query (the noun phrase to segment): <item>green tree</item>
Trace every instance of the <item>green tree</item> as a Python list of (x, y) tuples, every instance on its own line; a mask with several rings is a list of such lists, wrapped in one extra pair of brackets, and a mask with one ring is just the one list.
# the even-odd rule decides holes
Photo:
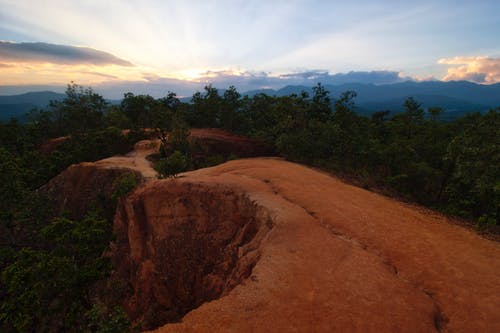
[(443, 113), (443, 109), (440, 107), (431, 107), (427, 109), (430, 116), (432, 122), (437, 122), (437, 119), (438, 121), (440, 115)]
[(193, 110), (193, 121), (196, 126), (205, 127), (219, 127), (220, 123), (220, 111), (223, 101), (216, 88), (215, 88), (210, 84), (204, 87), (204, 93), (196, 92), (193, 96), (191, 101)]
[(313, 94), (312, 103), (310, 109), (310, 114), (308, 115), (309, 119), (316, 119), (320, 121), (324, 121), (329, 120), (332, 114), (330, 103), (329, 92), (319, 82), (313, 89)]
[(499, 110), (492, 110), (484, 116), (477, 115), (468, 117), (466, 128), (462, 133), (454, 137), (448, 146), (448, 150), (445, 158), (452, 162), (453, 170), (451, 174), (451, 178), (447, 183), (445, 191), (448, 198), (448, 208), (449, 212), (470, 218), (482, 218), (483, 223), (497, 224), (500, 217), (500, 125)]
[(50, 105), (51, 111), (55, 120), (58, 135), (65, 135), (69, 133), (84, 132), (101, 127), (103, 115), (107, 107), (107, 103), (103, 97), (93, 91), (92, 88), (85, 88), (73, 83), (67, 85), (66, 96), (62, 101), (51, 101)]
[(238, 114), (241, 104), (241, 95), (234, 86), (230, 86), (224, 93), (219, 114), (220, 123), (221, 127), (229, 131), (233, 131), (237, 126)]
[(188, 165), (186, 157), (181, 152), (176, 150), (169, 156), (163, 159), (160, 159), (156, 164), (155, 168), (159, 173), (161, 178), (170, 177), (174, 178), (177, 177), (178, 173), (182, 172), (186, 170)]
[(112, 197), (111, 195), (112, 200), (116, 202), (120, 198), (124, 197), (129, 193), (135, 188), (136, 188), (138, 184), (138, 180), (136, 175), (132, 172), (126, 172), (114, 180), (112, 186)]
[(121, 102), (120, 107), (122, 111), (127, 117), (130, 121), (133, 128), (146, 128), (152, 126), (152, 120), (154, 116), (155, 109), (158, 103), (154, 98), (148, 95), (135, 95), (130, 92), (124, 94), (124, 97)]
[(2, 272), (1, 278), (6, 287), (7, 295), (1, 302), (0, 309), (0, 318), (5, 327), (10, 327), (18, 331), (61, 331), (74, 332), (87, 331), (89, 317), (88, 313), (93, 309), (92, 289), (98, 281), (106, 277), (109, 273), (111, 268), (109, 260), (101, 255), (109, 244), (111, 235), (109, 222), (95, 215), (88, 215), (84, 220), (74, 221), (63, 218), (58, 218), (41, 230), (42, 241), (46, 244), (45, 249), (38, 250), (25, 248), (16, 255), (15, 261)]
[(403, 115), (403, 119), (405, 123), (407, 139), (411, 139), (418, 127), (422, 125), (424, 118), (424, 112), (421, 107), (421, 103), (417, 102), (413, 97), (408, 97), (403, 104), (406, 111)]

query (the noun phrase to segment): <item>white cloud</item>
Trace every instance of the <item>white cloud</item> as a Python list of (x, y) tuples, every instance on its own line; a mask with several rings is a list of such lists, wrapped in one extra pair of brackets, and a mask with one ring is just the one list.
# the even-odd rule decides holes
[(481, 56), (475, 57), (465, 57), (443, 58), (438, 61), (439, 64), (450, 66), (447, 71), (447, 75), (442, 79), (446, 81), (455, 80), (464, 80), (487, 84), (491, 84), (500, 82), (500, 58), (493, 58)]

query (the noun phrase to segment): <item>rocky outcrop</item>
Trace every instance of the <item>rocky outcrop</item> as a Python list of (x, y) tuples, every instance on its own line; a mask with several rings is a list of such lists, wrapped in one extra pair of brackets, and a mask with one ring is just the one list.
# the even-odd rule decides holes
[(144, 328), (154, 328), (169, 322), (178, 321), (189, 311), (206, 302), (223, 296), (249, 276), (260, 255), (259, 245), (272, 226), (272, 219), (267, 210), (253, 202), (245, 193), (223, 186), (207, 186), (195, 183), (175, 181), (159, 181), (144, 186), (126, 199), (121, 201), (115, 218), (114, 229), (117, 240), (112, 246), (113, 260), (117, 269), (115, 276), (130, 282), (133, 291), (125, 302), (127, 312), (133, 321), (142, 323)]

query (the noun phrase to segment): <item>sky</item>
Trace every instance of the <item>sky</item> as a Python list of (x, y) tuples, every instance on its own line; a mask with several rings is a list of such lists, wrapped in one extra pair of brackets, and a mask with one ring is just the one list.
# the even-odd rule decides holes
[(70, 81), (99, 88), (159, 90), (192, 90), (211, 82), (215, 85), (235, 85), (241, 90), (276, 88), (289, 84), (313, 84), (319, 80), (335, 82), (362, 77), (368, 83), (382, 84), (408, 80), (466, 80), (484, 84), (500, 83), (500, 0), (383, 1), (379, 0), (339, 1), (330, 0), (200, 1), (195, 0), (161, 1), (91, 1), (50, 1), (0, 0), (0, 95), (8, 86), (28, 90), (35, 86), (64, 86)]

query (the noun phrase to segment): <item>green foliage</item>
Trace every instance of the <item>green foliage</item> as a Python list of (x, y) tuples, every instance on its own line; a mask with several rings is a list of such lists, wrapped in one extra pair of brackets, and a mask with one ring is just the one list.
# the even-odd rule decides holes
[(182, 172), (186, 170), (188, 165), (186, 156), (181, 153), (180, 151), (176, 150), (169, 156), (165, 158), (161, 159), (156, 163), (155, 168), (158, 172), (161, 178), (170, 177), (174, 178), (177, 177), (178, 173)]
[(166, 152), (171, 153), (178, 151), (187, 156), (190, 154), (190, 144), (188, 139), (190, 135), (190, 131), (188, 125), (183, 121), (179, 119), (174, 119), (173, 127), (167, 138), (166, 144), (168, 148)]
[(421, 108), (421, 104), (416, 101), (413, 97), (409, 97), (404, 103), (403, 105), (406, 110), (407, 111), (403, 114), (401, 116), (406, 128), (407, 138), (409, 139), (415, 134), (414, 132), (422, 125), (424, 118), (424, 113)]
[(41, 229), (40, 236), (46, 247), (42, 249), (23, 248), (15, 257), (15, 261), (5, 268), (2, 273), (2, 282), (5, 286), (7, 297), (2, 300), (0, 317), (5, 327), (10, 327), (18, 331), (84, 331), (87, 326), (87, 317), (86, 313), (92, 310), (92, 301), (89, 290), (98, 282), (109, 274), (111, 267), (108, 259), (101, 256), (108, 245), (111, 235), (109, 222), (95, 215), (90, 215), (80, 221), (74, 221), (63, 218), (55, 219), (52, 223)]
[(67, 87), (66, 94), (66, 98), (61, 101), (53, 101), (49, 104), (51, 108), (50, 113), (53, 123), (50, 134), (56, 136), (66, 135), (70, 133), (85, 132), (92, 129), (96, 129), (101, 127), (104, 114), (107, 107), (107, 103), (102, 96), (98, 95), (90, 88), (84, 88), (72, 82)]
[(206, 157), (203, 162), (203, 166), (201, 167), (210, 167), (218, 165), (223, 163), (226, 162), (226, 157), (225, 159), (223, 155), (217, 154), (215, 155), (211, 155)]
[(192, 106), (193, 110), (192, 115), (190, 119), (194, 126), (203, 127), (218, 127), (220, 123), (220, 114), (222, 106), (223, 100), (219, 94), (218, 95), (218, 90), (211, 85), (204, 86), (204, 93), (198, 92), (193, 95), (192, 100)]
[(159, 106), (156, 100), (152, 97), (148, 95), (139, 95), (137, 96), (130, 92), (125, 94), (120, 106), (123, 113), (129, 120), (133, 127), (144, 128), (151, 127), (153, 117), (156, 110)]
[(170, 129), (173, 117), (177, 115), (180, 102), (177, 98), (175, 93), (169, 92), (166, 97), (157, 100), (148, 95), (135, 95), (129, 92), (125, 94), (120, 106), (120, 111), (125, 115), (128, 120), (128, 125), (132, 128), (157, 128), (165, 130)]
[(106, 305), (99, 303), (93, 305), (91, 310), (86, 313), (87, 325), (87, 331), (98, 333), (121, 333), (125, 332), (130, 331), (130, 322), (127, 317), (122, 308), (116, 307), (110, 309)]
[(225, 129), (229, 131), (235, 131), (238, 127), (238, 122), (241, 117), (238, 117), (241, 104), (241, 95), (239, 94), (234, 86), (230, 86), (224, 93), (218, 117), (220, 120), (220, 127)]
[(239, 159), (239, 158), (236, 154), (232, 153), (227, 157), (227, 161), (230, 161)]
[(500, 217), (500, 151), (499, 147), (500, 129), (500, 119), (497, 111), (492, 110), (484, 116), (471, 117), (464, 131), (453, 139), (448, 146), (445, 157), (453, 166), (449, 181), (445, 189), (449, 202), (448, 209), (453, 212), (466, 217), (481, 217), (480, 224), (498, 224)]
[[(110, 223), (100, 218), (89, 216), (83, 221), (78, 222), (57, 218), (51, 222), (53, 215), (49, 201), (34, 190), (72, 163), (99, 159), (112, 155), (129, 151), (136, 137), (131, 140), (117, 128), (102, 128), (100, 124), (92, 124), (92, 114), (87, 112), (88, 119), (81, 118), (83, 110), (70, 110), (72, 103), (86, 103), (85, 98), (99, 100), (90, 90), (84, 91), (73, 86), (69, 92), (69, 97), (58, 105), (58, 111), (40, 112), (31, 124), (20, 126), (16, 122), (0, 124), (4, 135), (0, 135), (0, 268), (1, 272), (0, 287), (0, 331), (87, 331), (86, 315), (94, 301), (89, 295), (96, 282), (106, 277), (110, 269), (109, 261), (101, 256), (111, 237)], [(49, 133), (59, 134), (57, 120), (52, 116), (58, 112), (70, 136), (49, 155), (40, 153), (37, 147)], [(74, 130), (70, 128), (81, 122), (83, 126)], [(126, 190), (127, 184), (123, 184), (117, 192)], [(91, 100), (87, 107), (98, 107)]]
[(113, 183), (112, 188), (112, 200), (116, 202), (120, 198), (125, 196), (138, 186), (138, 181), (136, 175), (131, 172), (127, 172), (116, 178)]

